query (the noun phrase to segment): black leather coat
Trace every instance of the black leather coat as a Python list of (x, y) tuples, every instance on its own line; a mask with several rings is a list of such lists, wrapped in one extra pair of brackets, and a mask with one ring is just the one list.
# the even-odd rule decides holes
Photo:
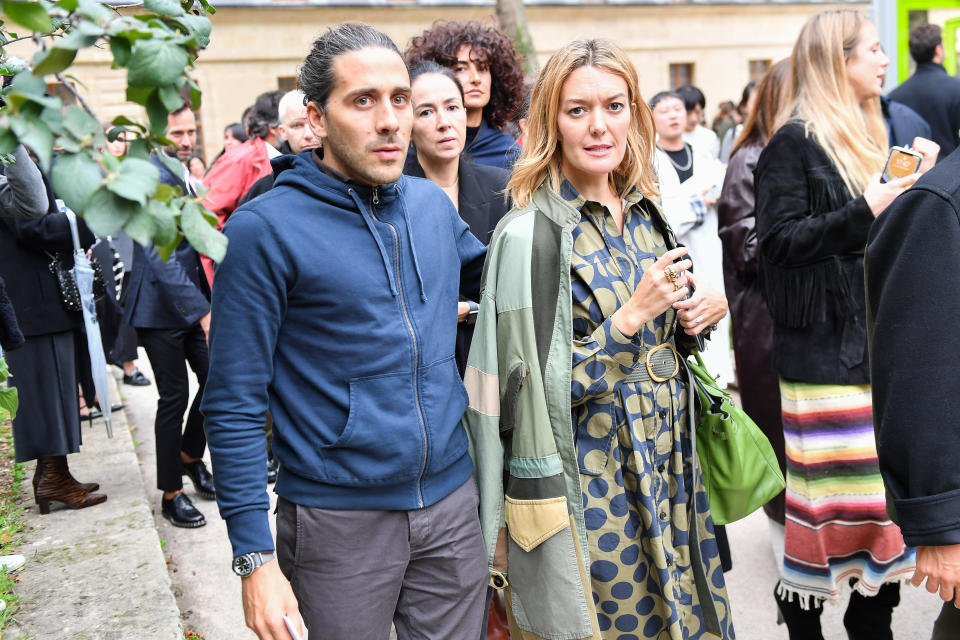
[[(785, 470), (785, 459), (778, 377), (771, 367), (773, 340), (772, 319), (763, 298), (758, 276), (756, 222), (754, 211), (754, 171), (763, 147), (758, 141), (740, 147), (729, 161), (721, 195), (718, 202), (719, 233), (723, 246), (724, 284), (730, 312), (738, 382), (742, 406), (769, 439), (777, 455), (781, 470)], [(782, 524), (784, 520), (784, 492), (763, 506), (767, 515)]]

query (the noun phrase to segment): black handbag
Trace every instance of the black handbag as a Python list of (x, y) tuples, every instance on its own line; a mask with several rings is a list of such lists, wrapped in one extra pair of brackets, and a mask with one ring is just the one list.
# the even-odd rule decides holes
[[(83, 309), (78, 288), (74, 277), (70, 270), (65, 267), (58, 253), (45, 252), (51, 260), (48, 268), (57, 280), (61, 301), (67, 311), (79, 312)], [(106, 295), (106, 285), (102, 267), (98, 261), (91, 259), (91, 266), (94, 271), (93, 291), (94, 299), (99, 300)]]

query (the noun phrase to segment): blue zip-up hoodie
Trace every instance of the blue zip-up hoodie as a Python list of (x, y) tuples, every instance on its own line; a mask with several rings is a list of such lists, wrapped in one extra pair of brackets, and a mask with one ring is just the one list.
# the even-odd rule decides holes
[(281, 465), (275, 492), (295, 504), (322, 508), (408, 510), (433, 504), (466, 482), (472, 471), (465, 433), (459, 422), (468, 400), (454, 361), (457, 295), (477, 296), (485, 248), (471, 233), (444, 192), (430, 181), (403, 176), (396, 182), (374, 189), (340, 181), (321, 171), (308, 153), (274, 159), (275, 188), (236, 210), (223, 230), (230, 240), (226, 257), (217, 269), (213, 291), (209, 371), (202, 407), (216, 481), (219, 510), (226, 521), (234, 555), (275, 548), (269, 528), (263, 426), (266, 409), (273, 415), (273, 449)]

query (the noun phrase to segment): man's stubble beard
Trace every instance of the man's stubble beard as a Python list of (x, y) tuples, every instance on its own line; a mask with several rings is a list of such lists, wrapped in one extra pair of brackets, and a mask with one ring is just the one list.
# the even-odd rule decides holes
[[(343, 166), (344, 172), (353, 177), (357, 177), (367, 184), (378, 186), (397, 181), (402, 174), (409, 142), (409, 138), (404, 142), (397, 134), (386, 137), (380, 137), (358, 150), (352, 145), (340, 139), (338, 130), (328, 120), (327, 127), (328, 136), (321, 145), (324, 149), (325, 157), (329, 157), (328, 153), (334, 155)], [(389, 164), (368, 160), (367, 155), (368, 149), (386, 144), (401, 146), (401, 152), (396, 160)]]

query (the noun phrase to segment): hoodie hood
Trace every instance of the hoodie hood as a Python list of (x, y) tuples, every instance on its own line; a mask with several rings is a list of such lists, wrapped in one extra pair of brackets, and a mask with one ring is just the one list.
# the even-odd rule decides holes
[(311, 148), (296, 155), (284, 155), (271, 160), (275, 178), (274, 187), (290, 187), (303, 192), (347, 214), (354, 213), (361, 215), (380, 252), (382, 263), (389, 282), (392, 296), (398, 296), (399, 288), (385, 245), (376, 228), (376, 208), (400, 206), (408, 242), (411, 249), (421, 299), (426, 301), (426, 294), (407, 208), (402, 197), (406, 177), (401, 175), (397, 181), (374, 187), (343, 181), (321, 170), (317, 165)]

